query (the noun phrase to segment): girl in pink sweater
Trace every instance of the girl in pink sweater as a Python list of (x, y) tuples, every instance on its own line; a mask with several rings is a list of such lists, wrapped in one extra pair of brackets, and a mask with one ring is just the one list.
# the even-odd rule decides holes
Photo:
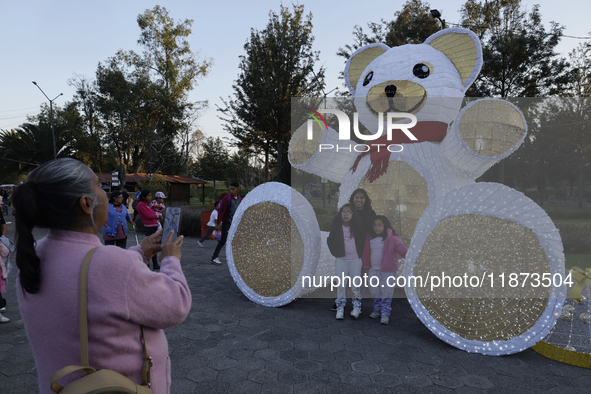
[[(64, 158), (47, 162), (28, 174), (28, 181), (16, 188), (14, 203), (18, 211), (16, 218), (16, 261), (19, 269), (17, 291), (20, 310), (35, 358), (40, 394), (52, 394), (50, 379), (55, 372), (69, 365), (80, 365), (80, 349), (78, 299), (80, 270), (84, 257), (89, 250), (99, 246), (90, 263), (88, 278), (88, 341), (89, 365), (96, 369), (112, 369), (140, 384), (143, 359), (143, 347), (141, 341), (141, 326), (145, 326), (145, 338), (148, 355), (152, 358), (151, 385), (154, 394), (166, 394), (170, 392), (171, 378), (167, 342), (163, 329), (179, 324), (185, 319), (191, 307), (191, 295), (180, 265), (182, 236), (160, 246), (161, 231), (144, 239), (141, 245), (125, 250), (115, 246), (103, 246), (96, 234), (108, 218), (108, 200), (99, 180), (89, 167), (74, 159)], [(151, 272), (147, 265), (147, 259), (162, 250), (162, 268), (160, 273)], [(50, 228), (49, 234), (36, 243), (32, 233), (34, 227)], [(80, 375), (69, 374), (58, 382), (64, 386)], [(158, 302), (154, 302), (154, 294), (158, 294)]]
[[(141, 191), (140, 197), (140, 201), (137, 205), (137, 210), (144, 225), (145, 233), (146, 236), (149, 236), (157, 232), (159, 228), (158, 217), (155, 212), (150, 206), (152, 199), (152, 194), (147, 188)], [(158, 261), (157, 255), (152, 256), (152, 270), (159, 270), (160, 268)]]
[(391, 311), (391, 303), (395, 285), (396, 274), (398, 269), (398, 255), (405, 257), (408, 249), (402, 242), (399, 236), (396, 235), (387, 217), (383, 216), (376, 216), (373, 225), (373, 229), (372, 233), (367, 235), (362, 259), (363, 271), (368, 271), (370, 292), (373, 298), (373, 303), (374, 311), (370, 314), (370, 318), (376, 318), (381, 317), (381, 324), (389, 324), (389, 318)]

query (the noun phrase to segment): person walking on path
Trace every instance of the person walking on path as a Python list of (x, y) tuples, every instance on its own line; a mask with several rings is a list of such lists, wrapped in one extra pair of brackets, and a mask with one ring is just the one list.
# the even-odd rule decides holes
[(215, 230), (221, 230), (221, 238), (214, 252), (211, 260), (212, 264), (218, 265), (222, 264), (218, 257), (221, 250), (225, 245), (234, 214), (241, 202), (241, 198), (238, 194), (239, 190), (239, 184), (235, 182), (230, 184), (230, 193), (222, 198), (219, 203), (219, 208), (218, 217), (216, 220)]
[(8, 248), (0, 241), (0, 324), (6, 323), (10, 322), (10, 319), (1, 314), (6, 311), (7, 301), (2, 297), (2, 293), (6, 293), (6, 282), (8, 275), (8, 271), (7, 267), (8, 263), (8, 259), (7, 258), (10, 252)]
[(218, 213), (219, 201), (214, 204), (214, 209), (210, 215), (210, 219), (207, 224), (207, 230), (205, 235), (198, 241), (198, 245), (203, 248), (204, 247), (203, 242), (215, 231), (216, 221), (218, 217)]
[[(144, 225), (145, 230), (145, 234), (147, 237), (157, 232), (158, 230), (158, 223), (157, 216), (154, 210), (149, 206), (152, 200), (152, 193), (147, 189), (143, 189), (140, 194), (140, 201), (137, 205), (137, 210)], [(152, 258), (152, 269), (155, 270), (161, 269), (158, 263), (158, 258), (156, 254)]]
[[(191, 294), (180, 264), (183, 236), (173, 241), (171, 232), (163, 246), (160, 242), (161, 232), (145, 238), (142, 243), (127, 250), (114, 246), (103, 246), (96, 234), (108, 219), (108, 201), (99, 179), (85, 164), (70, 158), (62, 158), (44, 163), (28, 174), (26, 183), (19, 186), (15, 192), (16, 215), (16, 261), (19, 271), (17, 281), (17, 293), (22, 318), (35, 360), (40, 394), (53, 394), (49, 380), (55, 372), (67, 366), (80, 364), (79, 315), (78, 311), (80, 270), (86, 253), (98, 247), (89, 265), (87, 295), (88, 345), (89, 365), (97, 369), (112, 369), (140, 385), (144, 351), (141, 326), (145, 328), (144, 340), (151, 360), (151, 388), (154, 394), (169, 394), (171, 384), (171, 370), (168, 346), (164, 330), (184, 321), (191, 308)], [(162, 251), (162, 271), (156, 274), (147, 268), (148, 259), (158, 251)], [(46, 237), (36, 242), (32, 231), (37, 227), (51, 229)], [(60, 380), (60, 384), (67, 384), (79, 376), (69, 375)]]
[(134, 226), (130, 216), (123, 202), (124, 198), (123, 192), (119, 190), (113, 192), (109, 200), (109, 209), (107, 223), (102, 227), (103, 234), (103, 238), (105, 245), (115, 245), (124, 249), (126, 249), (127, 238), (128, 234), (128, 223)]
[(133, 221), (135, 222), (139, 213), (137, 211), (137, 206), (140, 201), (141, 191), (141, 187), (137, 186), (135, 188), (135, 193), (133, 197), (132, 196), (133, 201), (132, 204), (133, 214), (134, 212)]
[(362, 258), (363, 266), (363, 270), (369, 273), (370, 292), (373, 298), (373, 305), (374, 309), (369, 317), (373, 319), (381, 317), (381, 324), (389, 324), (389, 318), (391, 311), (391, 304), (395, 286), (396, 275), (398, 268), (398, 255), (405, 257), (408, 249), (393, 229), (387, 217), (378, 215), (374, 221), (372, 234), (366, 236), (364, 252)]

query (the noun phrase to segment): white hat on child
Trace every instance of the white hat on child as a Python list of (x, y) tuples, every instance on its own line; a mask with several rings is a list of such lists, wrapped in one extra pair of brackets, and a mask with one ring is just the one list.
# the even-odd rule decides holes
[(166, 197), (163, 192), (158, 191), (157, 193), (156, 191), (155, 197), (158, 198), (166, 198)]

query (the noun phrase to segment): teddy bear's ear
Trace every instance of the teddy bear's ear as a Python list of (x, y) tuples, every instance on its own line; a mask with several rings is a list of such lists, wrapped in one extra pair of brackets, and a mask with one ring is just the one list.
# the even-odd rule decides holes
[(449, 58), (459, 72), (463, 85), (466, 89), (473, 83), (480, 71), (483, 63), (482, 50), (480, 41), (476, 35), (469, 30), (460, 28), (448, 28), (440, 31), (430, 36), (425, 43), (442, 52)]
[(389, 49), (390, 49), (387, 45), (380, 43), (374, 43), (360, 48), (351, 55), (347, 62), (344, 73), (346, 82), (350, 91), (354, 96), (357, 83), (362, 73), (371, 62)]

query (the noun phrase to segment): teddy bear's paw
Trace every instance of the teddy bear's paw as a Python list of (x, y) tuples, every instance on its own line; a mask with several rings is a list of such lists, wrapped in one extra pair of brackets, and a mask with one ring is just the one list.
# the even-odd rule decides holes
[(494, 164), (514, 151), (519, 147), (526, 135), (527, 127), (525, 120), (520, 110), (514, 105), (506, 101), (498, 99), (481, 99), (467, 105), (458, 115), (442, 144), (442, 153), (457, 167), (478, 177)]
[(233, 217), (232, 225), (228, 234), (226, 249), (228, 267), (234, 280), (242, 292), (252, 301), (265, 306), (279, 306), (287, 304), (310, 290), (308, 284), (303, 278), (315, 276), (321, 255), (321, 236), (318, 224), (312, 207), (304, 196), (285, 184), (274, 182), (268, 182), (254, 189), (244, 198)]
[(441, 197), (428, 207), (418, 224), (406, 257), (404, 272), (404, 278), (415, 278), (405, 289), (412, 306), (419, 317), (438, 337), (452, 345), (464, 350), (492, 355), (515, 353), (533, 345), (547, 335), (557, 318), (556, 311), (561, 305), (565, 293), (564, 280), (564, 256), (558, 231), (546, 213), (525, 195), (502, 184), (478, 183), (461, 187)]
[(288, 154), (289, 160), (294, 168), (323, 177), (335, 182), (341, 182), (351, 167), (352, 167), (359, 152), (354, 142), (350, 140), (339, 140), (339, 136), (338, 132), (331, 128), (320, 127), (314, 122), (311, 135), (309, 135), (307, 124), (303, 125), (294, 132), (289, 144)]

